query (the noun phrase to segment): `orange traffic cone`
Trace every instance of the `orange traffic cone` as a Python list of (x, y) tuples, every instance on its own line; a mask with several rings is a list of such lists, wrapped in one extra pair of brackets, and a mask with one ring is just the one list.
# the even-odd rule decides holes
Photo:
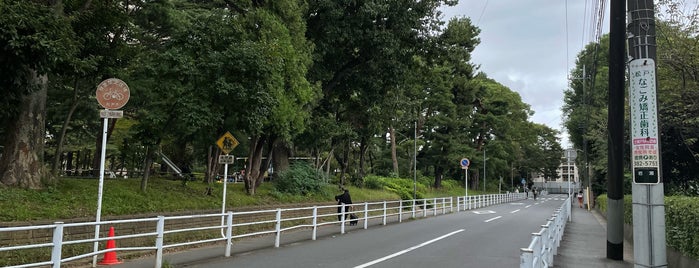
[[(102, 261), (97, 264), (104, 265), (110, 265), (123, 263), (117, 259), (116, 251), (110, 251), (105, 253)], [(111, 249), (116, 248), (116, 245), (115, 240), (111, 239), (106, 242), (108, 243), (107, 244), (106, 249)], [(114, 227), (110, 227), (108, 235), (108, 237), (114, 237)]]

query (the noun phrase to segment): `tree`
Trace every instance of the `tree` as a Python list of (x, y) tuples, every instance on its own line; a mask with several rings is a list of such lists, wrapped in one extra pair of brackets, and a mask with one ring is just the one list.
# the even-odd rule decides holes
[(0, 79), (0, 86), (5, 93), (1, 107), (0, 121), (5, 128), (0, 135), (4, 141), (2, 155), (0, 159), (0, 180), (3, 185), (27, 188), (42, 188), (45, 183), (42, 179), (48, 179), (43, 160), (44, 148), (46, 105), (48, 74), (54, 71), (59, 64), (72, 56), (74, 52), (73, 33), (68, 20), (62, 16), (62, 5), (45, 4), (40, 1), (11, 1), (0, 4), (0, 39), (0, 71), (3, 75)]
[(347, 131), (334, 132), (335, 136), (329, 136), (331, 146), (341, 170), (340, 183), (344, 183), (344, 176), (348, 169), (350, 152), (356, 149), (358, 157), (358, 177), (360, 178), (366, 173), (364, 162), (374, 136), (383, 134), (390, 125), (385, 116), (389, 102), (384, 100), (388, 92), (401, 87), (404, 79), (408, 76), (414, 58), (427, 43), (427, 35), (439, 22), (437, 8), (448, 1), (367, 1), (363, 2), (347, 1), (316, 0), (310, 1), (306, 19), (309, 26), (307, 36), (315, 45), (314, 64), (309, 71), (309, 81), (321, 83), (324, 97), (315, 111), (314, 116), (331, 118), (338, 127)]

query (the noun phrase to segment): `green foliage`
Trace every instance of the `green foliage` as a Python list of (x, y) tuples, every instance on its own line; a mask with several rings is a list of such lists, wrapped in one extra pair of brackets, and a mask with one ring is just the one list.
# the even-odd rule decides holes
[(76, 42), (68, 19), (55, 13), (54, 7), (34, 1), (1, 1), (0, 6), (0, 56), (0, 89), (3, 93), (3, 98), (0, 99), (0, 125), (6, 126), (8, 121), (19, 113), (21, 98), (31, 92), (37, 89), (32, 77), (45, 75), (58, 70), (59, 65), (71, 58), (76, 50)]
[[(699, 236), (699, 225), (696, 224), (699, 222), (699, 198), (695, 197), (679, 196), (669, 196), (664, 198), (665, 206), (665, 226), (667, 246), (672, 247), (688, 257), (699, 258), (699, 241), (695, 238)], [(624, 195), (624, 222), (629, 225), (633, 225), (633, 218), (632, 195)], [(607, 203), (608, 199), (607, 195), (599, 195), (596, 200), (599, 209), (603, 214), (607, 214)]]
[(441, 185), (443, 190), (447, 191), (451, 191), (457, 189), (463, 189), (463, 182), (462, 182), (455, 180), (447, 179), (449, 180), (442, 180)]
[(699, 259), (699, 240), (696, 238), (699, 237), (699, 197), (671, 196), (665, 198), (666, 222), (666, 227), (667, 245), (678, 250), (687, 256), (697, 259)]
[(280, 173), (274, 182), (275, 189), (281, 193), (285, 193), (297, 195), (307, 195), (320, 192), (321, 188), (325, 181), (324, 174), (306, 163), (302, 162), (296, 162), (287, 170)]
[[(406, 200), (413, 199), (414, 187), (413, 179), (393, 178), (384, 177), (373, 175), (369, 175), (364, 178), (364, 187), (371, 189), (381, 189), (389, 191), (398, 194), (400, 198)], [(416, 198), (421, 199), (425, 197), (425, 190), (428, 187), (421, 183), (417, 184)]]

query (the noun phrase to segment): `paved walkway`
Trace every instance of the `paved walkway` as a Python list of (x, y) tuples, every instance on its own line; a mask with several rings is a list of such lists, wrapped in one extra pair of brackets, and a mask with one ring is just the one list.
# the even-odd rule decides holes
[(606, 219), (595, 210), (589, 211), (585, 209), (574, 206), (572, 213), (572, 222), (567, 223), (565, 232), (556, 256), (554, 256), (554, 267), (576, 268), (579, 267), (608, 267), (612, 268), (633, 267), (633, 244), (624, 240), (624, 261), (619, 261), (611, 260), (606, 258), (607, 241)]

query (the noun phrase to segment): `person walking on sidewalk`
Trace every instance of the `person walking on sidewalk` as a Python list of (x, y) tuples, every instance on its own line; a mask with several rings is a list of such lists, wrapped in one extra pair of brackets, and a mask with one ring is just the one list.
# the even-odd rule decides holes
[(577, 194), (578, 204), (579, 202), (579, 207), (582, 208), (583, 206), (583, 192), (581, 189)]

